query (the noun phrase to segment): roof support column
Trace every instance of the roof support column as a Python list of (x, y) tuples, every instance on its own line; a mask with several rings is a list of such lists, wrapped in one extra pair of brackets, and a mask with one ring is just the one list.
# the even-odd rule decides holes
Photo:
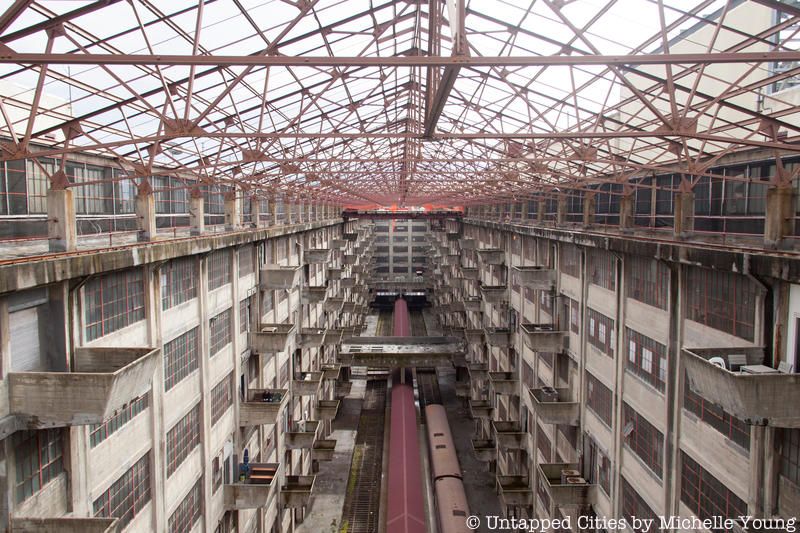
[(584, 227), (590, 227), (594, 224), (595, 220), (596, 206), (596, 195), (593, 193), (587, 193), (584, 198), (583, 203), (583, 223)]
[(537, 213), (536, 220), (540, 225), (544, 221), (544, 217), (546, 209), (546, 201), (544, 198), (540, 198), (537, 203)]
[[(49, 252), (60, 252), (75, 251), (77, 243), (77, 228), (74, 203), (72, 190), (66, 189), (58, 178), (58, 173), (63, 175), (63, 171), (59, 171), (54, 177), (53, 182), (47, 192), (47, 219), (49, 246)], [(62, 181), (66, 182), (65, 174)]]
[(240, 201), (235, 189), (226, 193), (224, 199), (224, 214), (225, 230), (228, 231), (236, 230), (240, 228), (241, 214)]
[(135, 209), (137, 229), (137, 240), (140, 242), (147, 242), (153, 240), (156, 235), (156, 217), (154, 195), (151, 184), (147, 178), (144, 178), (138, 188), (135, 204)]
[(204, 199), (203, 194), (200, 188), (196, 187), (191, 190), (190, 195), (189, 217), (190, 219), (190, 235), (199, 235), (203, 233), (205, 228)]
[(794, 194), (791, 185), (780, 184), (775, 186), (771, 186), (767, 189), (766, 200), (765, 225), (764, 234), (764, 242), (767, 247), (775, 248), (779, 247), (786, 236), (792, 235), (794, 223), (793, 218), (793, 202)]
[(557, 197), (556, 216), (556, 225), (561, 226), (566, 222), (567, 198), (565, 194), (561, 194)]
[(634, 225), (634, 196), (633, 191), (627, 191), (620, 197), (619, 218), (619, 223), (620, 227), (623, 232), (632, 232)]
[(694, 229), (694, 211), (695, 195), (693, 191), (682, 191), (675, 195), (674, 210), (673, 233), (678, 238), (685, 238), (689, 236)]
[(268, 217), (270, 227), (271, 226), (277, 226), (279, 223), (279, 213), (278, 204), (276, 196), (273, 194), (271, 194), (268, 201), (270, 213), (269, 219)]
[(529, 199), (528, 201), (527, 199), (522, 201), (521, 209), (521, 213), (520, 217), (522, 222), (526, 224), (528, 222), (529, 212)]
[(250, 201), (251, 227), (256, 228), (265, 228), (268, 224), (268, 220), (261, 216), (267, 214), (264, 209), (266, 201), (255, 195), (251, 195), (249, 201)]

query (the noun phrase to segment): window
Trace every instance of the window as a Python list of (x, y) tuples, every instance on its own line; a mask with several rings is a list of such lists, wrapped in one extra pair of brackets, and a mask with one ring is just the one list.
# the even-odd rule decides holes
[(90, 427), (90, 446), (93, 448), (105, 440), (111, 435), (121, 428), (149, 406), (149, 395), (145, 394), (131, 402), (116, 412), (107, 420), (100, 424), (92, 424)]
[(581, 253), (579, 247), (572, 245), (566, 244), (561, 246), (560, 251), (560, 271), (574, 277), (580, 277), (580, 265)]
[(289, 377), (289, 362), (287, 359), (283, 364), (280, 369), (280, 379), (278, 384), (278, 388), (284, 388), (288, 385)]
[(209, 290), (214, 290), (231, 282), (231, 250), (223, 250), (212, 253), (208, 258), (208, 280)]
[(84, 290), (85, 306), (85, 332), (87, 341), (91, 341), (135, 323), (145, 318), (144, 297), (144, 282), (141, 268), (120, 272), (107, 274), (88, 282)]
[(118, 528), (123, 529), (147, 505), (151, 498), (150, 471), (149, 452), (138, 461), (93, 502), (94, 517), (114, 517), (119, 518)]
[(167, 472), (168, 478), (177, 469), (199, 443), (199, 403), (185, 416), (179, 421), (168, 431), (166, 439), (166, 454)]
[(551, 442), (547, 434), (541, 425), (537, 423), (537, 448), (541, 453), (544, 459), (544, 462), (551, 462), (551, 453), (552, 447)]
[(18, 431), (12, 434), (12, 444), (14, 452), (16, 475), (15, 485), (16, 503), (21, 503), (40, 490), (48, 483), (63, 472), (63, 449), (62, 428), (26, 431)]
[(239, 277), (244, 277), (254, 272), (253, 246), (245, 246), (238, 251), (239, 271)]
[(625, 443), (650, 469), (660, 480), (663, 474), (663, 451), (664, 443), (663, 434), (654, 427), (641, 415), (626, 403), (623, 403), (623, 416), (624, 420), (623, 435)]
[(540, 305), (541, 311), (545, 312), (551, 315), (553, 314), (553, 301), (554, 295), (550, 292), (541, 290), (539, 291), (540, 297)]
[(616, 286), (616, 259), (614, 255), (609, 252), (602, 250), (590, 250), (587, 259), (587, 267), (591, 282), (594, 284), (609, 290), (614, 291)]
[(614, 320), (605, 316), (588, 307), (587, 312), (589, 320), (589, 329), (587, 333), (587, 338), (588, 342), (597, 348), (603, 353), (611, 357), (614, 357), (614, 346), (615, 342), (614, 327)]
[(684, 409), (696, 415), (699, 419), (712, 427), (729, 439), (749, 451), (750, 443), (750, 426), (743, 421), (729, 414), (716, 404), (705, 399), (701, 396), (692, 391), (687, 379), (684, 386)]
[(685, 452), (681, 451), (681, 501), (700, 519), (710, 519), (716, 516), (734, 519), (747, 514), (747, 504), (738, 497), (691, 458)]
[(198, 368), (198, 328), (196, 327), (173, 340), (166, 343), (163, 349), (165, 392), (168, 391)]
[(168, 529), (170, 533), (185, 533), (191, 531), (192, 527), (202, 515), (203, 511), (202, 482), (202, 476), (191, 489), (169, 518)]
[(244, 333), (250, 330), (251, 320), (252, 320), (253, 306), (255, 299), (254, 295), (240, 301), (239, 308), (239, 332)]
[(665, 389), (667, 366), (666, 346), (659, 343), (627, 327), (625, 331), (628, 348), (627, 370), (663, 393)]
[(570, 329), (573, 333), (580, 334), (580, 303), (575, 300), (569, 299), (570, 317)]
[(611, 427), (612, 423), (612, 410), (613, 400), (611, 390), (606, 387), (596, 378), (592, 374), (587, 372), (586, 376), (587, 378), (586, 384), (587, 390), (587, 407), (593, 411), (607, 426)]
[(42, 158), (35, 161), (31, 159), (26, 160), (27, 166), (27, 170), (26, 174), (27, 180), (28, 214), (43, 214), (47, 212), (47, 191), (49, 187), (49, 181), (47, 174), (53, 175), (56, 170), (54, 160)]
[(212, 389), (211, 394), (211, 424), (214, 425), (232, 405), (233, 395), (233, 374), (231, 373)]
[(644, 257), (628, 256), (625, 260), (626, 282), (626, 296), (646, 304), (666, 310), (668, 305), (670, 272), (668, 267), (659, 261)]
[(231, 308), (230, 308), (209, 319), (209, 356), (212, 357), (215, 355), (231, 342)]
[[(651, 508), (647, 504), (638, 493), (627, 481), (623, 476), (621, 476), (622, 502), (622, 516), (627, 520), (629, 524), (633, 524), (633, 518), (644, 519), (650, 519), (654, 520), (653, 524), (659, 524), (659, 518)], [(639, 533), (645, 533), (642, 529), (638, 529)], [(641, 520), (639, 523), (643, 523)]]
[(165, 310), (190, 300), (197, 296), (197, 265), (196, 260), (192, 257), (172, 260), (161, 268), (161, 283), (162, 309)]
[(785, 428), (781, 430), (783, 439), (780, 454), (780, 475), (800, 486), (800, 429), (796, 428), (791, 429)]
[(758, 295), (756, 285), (746, 276), (730, 272), (689, 267), (686, 286), (687, 317), (691, 320), (750, 341), (754, 341), (755, 323), (755, 308)]

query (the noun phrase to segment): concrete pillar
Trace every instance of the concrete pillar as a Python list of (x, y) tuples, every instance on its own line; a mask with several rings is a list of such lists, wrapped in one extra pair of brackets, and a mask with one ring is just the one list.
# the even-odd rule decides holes
[(225, 229), (228, 231), (239, 229), (240, 225), (241, 216), (240, 201), (235, 191), (228, 191), (224, 197), (224, 215)]
[(619, 219), (619, 226), (623, 232), (628, 232), (633, 231), (634, 223), (634, 194), (632, 193), (623, 194), (620, 198)]
[(145, 242), (153, 240), (156, 234), (156, 215), (154, 197), (152, 189), (148, 181), (143, 181), (138, 190), (135, 203), (135, 209), (137, 229), (137, 240), (140, 242)]
[(537, 203), (537, 214), (536, 219), (538, 223), (543, 223), (546, 209), (546, 201), (544, 198), (540, 198)]
[(527, 223), (529, 215), (529, 201), (525, 199), (522, 203), (521, 210), (521, 219), (523, 223)]
[(501, 218), (501, 205), (496, 203), (493, 207), (492, 218), (497, 221)]
[(305, 210), (306, 205), (303, 201), (299, 201), (296, 205), (297, 209), (297, 218), (296, 222), (300, 223), (304, 223), (306, 220), (306, 208)]
[(556, 224), (560, 226), (564, 224), (566, 221), (567, 203), (567, 199), (566, 195), (559, 195), (557, 198)]
[(694, 208), (695, 196), (693, 192), (689, 191), (685, 191), (675, 194), (673, 232), (676, 237), (687, 237), (694, 229)]
[(596, 195), (593, 193), (589, 193), (584, 197), (583, 204), (583, 224), (585, 227), (589, 227), (593, 225), (595, 221), (596, 205)]
[(264, 206), (265, 202), (258, 197), (254, 195), (250, 197), (251, 227), (258, 228), (263, 228), (267, 226), (269, 221), (261, 216), (265, 214)]
[(73, 193), (70, 189), (51, 189), (47, 190), (47, 204), (49, 251), (56, 252), (75, 251), (77, 243), (77, 229)]
[(793, 189), (789, 186), (772, 186), (767, 189), (764, 237), (764, 242), (767, 247), (776, 247), (780, 245), (783, 238), (793, 233)]
[(201, 235), (204, 231), (204, 198), (202, 192), (199, 188), (193, 188), (190, 194), (190, 205), (189, 209), (190, 227), (190, 235)]
[(269, 221), (269, 226), (277, 226), (279, 222), (278, 204), (274, 195), (268, 199), (270, 212)]

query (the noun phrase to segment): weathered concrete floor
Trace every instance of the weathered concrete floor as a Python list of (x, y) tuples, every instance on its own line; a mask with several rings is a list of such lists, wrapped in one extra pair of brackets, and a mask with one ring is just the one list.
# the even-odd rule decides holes
[(339, 531), (339, 524), (342, 514), (355, 439), (366, 384), (366, 380), (353, 380), (351, 392), (343, 401), (338, 415), (333, 425), (332, 438), (337, 440), (333, 460), (320, 463), (320, 468), (315, 482), (313, 502), (310, 510), (304, 521), (297, 529), (298, 533), (335, 533)]
[(462, 400), (456, 397), (454, 388), (455, 374), (454, 369), (446, 369), (439, 367), (438, 372), (440, 377), (439, 381), (442, 400), (447, 412), (448, 420), (456, 447), (471, 514), (481, 518), (481, 527), (475, 531), (486, 532), (490, 531), (486, 527), (484, 517), (491, 515), (500, 515), (501, 509), (500, 502), (495, 490), (495, 483), (494, 474), (489, 472), (486, 463), (479, 461), (474, 455), (471, 448), (471, 441), (474, 431), (474, 422), (470, 417), (468, 408), (462, 404)]

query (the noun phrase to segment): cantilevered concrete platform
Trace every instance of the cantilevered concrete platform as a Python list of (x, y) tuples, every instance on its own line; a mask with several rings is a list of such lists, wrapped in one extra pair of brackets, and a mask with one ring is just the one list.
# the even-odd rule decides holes
[(347, 340), (342, 343), (338, 361), (347, 366), (366, 366), (376, 368), (388, 368), (449, 365), (454, 357), (464, 356), (466, 349), (465, 341), (456, 337), (358, 337)]

